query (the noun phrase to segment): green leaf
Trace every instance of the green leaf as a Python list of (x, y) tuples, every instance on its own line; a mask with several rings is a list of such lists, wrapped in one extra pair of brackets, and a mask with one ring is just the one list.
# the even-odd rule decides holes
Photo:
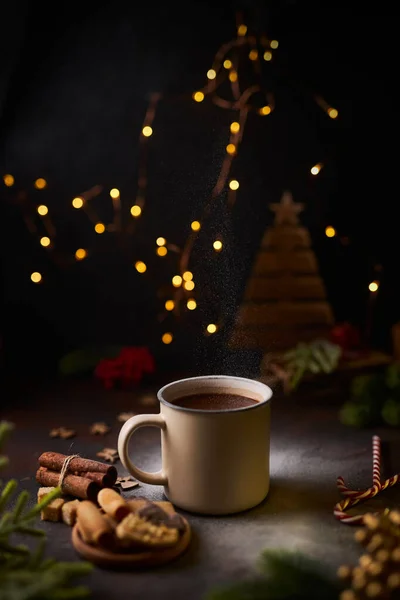
[(307, 344), (303, 342), (296, 345), (296, 347), (288, 351), (284, 354), (285, 368), (287, 372), (292, 373), (290, 380), (290, 386), (292, 390), (297, 388), (304, 375), (308, 372), (313, 374), (324, 373), (329, 373), (333, 371), (337, 368), (341, 353), (340, 347), (326, 340), (316, 340)]
[(386, 368), (385, 377), (385, 382), (388, 388), (392, 390), (399, 389), (400, 387), (400, 365), (396, 363), (393, 363)]
[(359, 428), (365, 427), (372, 424), (375, 416), (372, 405), (353, 402), (346, 402), (341, 408), (339, 412), (339, 418), (342, 424)]
[(382, 418), (386, 424), (396, 427), (400, 426), (400, 404), (397, 399), (389, 398), (385, 402), (382, 408)]
[(98, 363), (105, 358), (113, 358), (119, 355), (119, 354), (123, 346), (108, 345), (110, 346), (91, 346), (75, 350), (63, 357), (59, 362), (59, 371), (61, 374), (66, 376), (81, 373), (85, 373), (93, 371)]
[(351, 396), (359, 398), (370, 392), (374, 388), (376, 384), (376, 376), (371, 374), (367, 374), (363, 375), (360, 375), (353, 378), (351, 383), (350, 390)]

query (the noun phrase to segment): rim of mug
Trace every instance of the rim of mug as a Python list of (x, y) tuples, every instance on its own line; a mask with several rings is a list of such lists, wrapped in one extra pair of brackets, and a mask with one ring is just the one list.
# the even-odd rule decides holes
[[(177, 410), (194, 413), (211, 413), (215, 414), (220, 413), (233, 413), (257, 409), (261, 405), (267, 404), (271, 399), (273, 395), (273, 391), (269, 386), (259, 381), (247, 378), (227, 375), (205, 375), (185, 378), (173, 381), (160, 388), (157, 393), (157, 397), (160, 403)], [(249, 406), (232, 409), (221, 409), (211, 410), (197, 409), (179, 406), (164, 399), (163, 394), (166, 389), (178, 384), (192, 381), (195, 382), (201, 380), (214, 380), (228, 379), (245, 383), (250, 383), (258, 387), (265, 392), (267, 391), (267, 397)]]

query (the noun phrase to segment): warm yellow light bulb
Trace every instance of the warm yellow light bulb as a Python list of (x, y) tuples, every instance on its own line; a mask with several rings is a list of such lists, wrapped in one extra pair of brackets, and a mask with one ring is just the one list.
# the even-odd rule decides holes
[(315, 164), (310, 170), (311, 174), (315, 176), (318, 175), (321, 170), (322, 166), (321, 164)]
[(273, 49), (277, 49), (279, 45), (279, 42), (276, 40), (271, 40), (270, 45), (271, 48)]
[(269, 115), (271, 113), (271, 109), (267, 104), (259, 109), (259, 114), (263, 116)]
[(172, 311), (175, 307), (175, 302), (172, 300), (167, 300), (165, 303), (165, 309), (168, 311)]
[(237, 191), (235, 190), (239, 189), (239, 182), (236, 180), (231, 180), (229, 183), (229, 188), (234, 191)]
[(216, 77), (216, 71), (213, 69), (209, 69), (207, 73), (207, 78), (211, 80), (215, 79)]
[(232, 70), (229, 74), (229, 79), (232, 83), (237, 81), (238, 79), (238, 77), (237, 72)]
[(171, 343), (173, 340), (173, 336), (171, 333), (167, 332), (162, 335), (162, 342), (167, 345)]
[(48, 207), (45, 205), (40, 205), (37, 207), (37, 211), (39, 215), (44, 216), (48, 213)]
[(120, 191), (116, 188), (112, 188), (110, 191), (110, 197), (114, 199), (115, 199), (119, 198), (120, 194)]
[(257, 60), (258, 56), (258, 51), (254, 49), (252, 49), (249, 53), (249, 59), (253, 61)]
[(197, 102), (202, 102), (204, 99), (204, 93), (200, 91), (196, 91), (193, 95), (193, 99)]
[(42, 279), (42, 275), (38, 272), (33, 272), (30, 277), (32, 282), (37, 283), (39, 283)]
[(190, 280), (191, 281), (185, 281), (183, 285), (184, 289), (188, 291), (192, 291), (193, 290), (195, 286), (194, 282)]
[(177, 275), (172, 278), (172, 283), (174, 287), (180, 287), (182, 283), (182, 277), (178, 275)]
[(158, 247), (156, 251), (158, 256), (162, 257), (167, 255), (168, 251), (166, 247), (164, 246), (160, 246), (162, 247)]
[(220, 240), (216, 240), (215, 242), (214, 240), (213, 246), (214, 250), (218, 252), (222, 250), (223, 245), (221, 241)]
[(327, 112), (330, 118), (332, 119), (336, 119), (338, 116), (338, 110), (334, 108), (329, 108)]
[(51, 242), (49, 237), (45, 236), (44, 236), (40, 239), (40, 243), (43, 247), (47, 247), (49, 246)]
[(182, 276), (185, 281), (191, 281), (193, 278), (193, 273), (189, 271), (185, 271)]
[(3, 176), (3, 180), (4, 184), (8, 187), (11, 187), (14, 183), (14, 177), (10, 174), (6, 174)]
[(156, 244), (159, 246), (164, 246), (166, 243), (166, 239), (163, 237), (158, 237), (156, 240)]
[(100, 222), (96, 223), (96, 224), (94, 228), (97, 234), (101, 234), (105, 232), (105, 225), (103, 223)]
[(153, 131), (151, 127), (150, 126), (146, 126), (142, 128), (142, 133), (144, 137), (150, 137), (152, 135)]
[(379, 287), (379, 283), (376, 281), (374, 281), (370, 283), (368, 287), (369, 291), (373, 292), (373, 293), (377, 291)]
[(233, 144), (231, 143), (226, 146), (226, 152), (231, 155), (234, 155), (236, 151), (236, 146)]
[(78, 260), (83, 260), (87, 255), (86, 249), (80, 248), (75, 252), (75, 258)]
[(230, 126), (230, 129), (231, 133), (238, 133), (240, 129), (240, 124), (237, 122), (232, 122)]
[(189, 299), (187, 302), (187, 308), (190, 310), (195, 310), (197, 306), (197, 304), (195, 300), (193, 299)]
[(138, 261), (135, 263), (135, 267), (138, 272), (142, 274), (143, 272), (144, 274), (147, 269), (147, 268), (146, 264), (142, 261)]
[(37, 189), (44, 189), (47, 185), (47, 183), (45, 179), (43, 178), (38, 178), (34, 183), (34, 187)]
[(72, 200), (72, 206), (76, 209), (81, 209), (84, 203), (83, 199), (81, 197), (77, 197)]
[(327, 226), (325, 230), (325, 235), (330, 238), (335, 237), (336, 233), (336, 230), (331, 226)]
[(264, 51), (263, 57), (265, 61), (271, 61), (272, 57), (272, 53), (270, 51), (266, 51), (265, 53)]
[(247, 32), (247, 26), (245, 24), (241, 24), (241, 26), (240, 24), (237, 31), (238, 35), (239, 36), (245, 36)]
[(232, 63), (231, 60), (227, 59), (223, 62), (223, 63), (224, 68), (226, 69), (230, 69), (232, 67)]
[(211, 323), (207, 325), (207, 332), (210, 334), (212, 334), (216, 332), (217, 330), (217, 325), (212, 323)]
[(133, 205), (130, 210), (132, 216), (135, 217), (135, 218), (140, 216), (142, 211), (141, 207), (137, 205)]
[(191, 224), (191, 229), (194, 231), (199, 231), (201, 227), (201, 225), (199, 221), (193, 221)]

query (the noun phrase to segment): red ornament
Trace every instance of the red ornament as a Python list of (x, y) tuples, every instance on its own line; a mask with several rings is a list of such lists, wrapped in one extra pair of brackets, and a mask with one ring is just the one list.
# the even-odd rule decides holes
[(356, 327), (346, 322), (341, 324), (336, 325), (332, 328), (330, 338), (333, 343), (341, 347), (343, 351), (350, 351), (359, 350), (361, 345), (361, 341), (360, 334)]
[(95, 369), (95, 376), (99, 378), (107, 389), (111, 389), (117, 386), (127, 389), (134, 387), (140, 382), (145, 374), (152, 374), (155, 370), (155, 364), (154, 359), (147, 347), (125, 347), (121, 349), (120, 353), (116, 358), (104, 359), (99, 362)]

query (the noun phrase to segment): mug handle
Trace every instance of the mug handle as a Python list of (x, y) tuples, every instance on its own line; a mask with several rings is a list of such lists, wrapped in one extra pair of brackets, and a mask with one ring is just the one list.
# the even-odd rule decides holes
[(167, 486), (167, 478), (162, 470), (152, 473), (141, 470), (132, 463), (128, 453), (128, 447), (130, 439), (134, 432), (139, 428), (148, 426), (153, 427), (158, 427), (162, 430), (166, 430), (166, 423), (161, 413), (157, 414), (139, 415), (131, 417), (123, 426), (120, 431), (118, 439), (118, 451), (121, 461), (127, 470), (138, 480), (144, 483), (155, 485)]

